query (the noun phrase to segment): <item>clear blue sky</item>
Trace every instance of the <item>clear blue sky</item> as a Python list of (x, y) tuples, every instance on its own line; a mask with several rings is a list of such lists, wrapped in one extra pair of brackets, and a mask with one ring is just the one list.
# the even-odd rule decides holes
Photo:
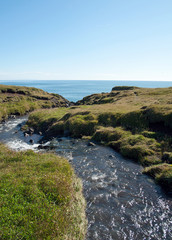
[(140, 80), (172, 80), (172, 0), (0, 0), (0, 80), (22, 79), (79, 79)]

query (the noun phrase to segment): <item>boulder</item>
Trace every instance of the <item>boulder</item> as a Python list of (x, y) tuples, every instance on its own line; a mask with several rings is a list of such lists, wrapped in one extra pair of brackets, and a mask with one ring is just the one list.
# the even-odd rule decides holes
[(24, 132), (24, 136), (27, 137), (30, 135), (26, 132)]
[(90, 142), (86, 145), (91, 146), (95, 146), (97, 144), (92, 143), (94, 142)]
[(28, 132), (31, 136), (34, 132), (34, 129), (33, 128), (29, 128)]
[(35, 140), (31, 139), (28, 141), (32, 144), (35, 142), (33, 141)]

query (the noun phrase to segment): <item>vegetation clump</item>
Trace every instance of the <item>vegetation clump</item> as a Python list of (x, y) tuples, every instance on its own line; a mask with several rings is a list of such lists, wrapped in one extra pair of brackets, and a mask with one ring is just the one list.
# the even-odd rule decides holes
[[(160, 157), (161, 151), (161, 145), (154, 139), (147, 138), (142, 135), (138, 134), (133, 134), (135, 135), (131, 135), (126, 138), (123, 139), (120, 146), (120, 153), (124, 156), (128, 157), (135, 160), (139, 162), (143, 165), (150, 165), (158, 163), (162, 162), (161, 161)], [(151, 159), (150, 157), (151, 155)], [(159, 159), (158, 157), (159, 155)]]
[(82, 193), (82, 188), (81, 181), (76, 177), (72, 168), (66, 159), (49, 153), (46, 154), (36, 153), (30, 150), (25, 152), (13, 152), (3, 145), (1, 143), (0, 148), (0, 203), (1, 208), (0, 215), (0, 239), (26, 239), (30, 240), (37, 239), (55, 239), (62, 240), (73, 239), (80, 240), (84, 239), (86, 229), (85, 206), (85, 202)]
[(148, 167), (144, 169), (143, 173), (144, 173), (154, 178), (158, 184), (159, 184), (166, 190), (171, 194), (172, 194), (172, 165), (164, 163), (165, 164), (160, 164)]
[(66, 121), (65, 125), (65, 129), (69, 130), (69, 134), (74, 137), (91, 136), (92, 136), (95, 131), (95, 128), (97, 124), (97, 120), (95, 120), (93, 115), (89, 114), (84, 115), (82, 114), (78, 114), (73, 116), (72, 116)]
[(131, 90), (138, 89), (138, 87), (132, 86), (116, 86), (112, 88), (112, 91), (118, 91)]
[(93, 134), (93, 139), (97, 142), (104, 144), (108, 144), (107, 145), (111, 142), (113, 142), (123, 139), (124, 137), (130, 135), (128, 134), (132, 134), (128, 132), (130, 131), (126, 131), (120, 127), (112, 128), (114, 127), (99, 127), (96, 131), (94, 135)]

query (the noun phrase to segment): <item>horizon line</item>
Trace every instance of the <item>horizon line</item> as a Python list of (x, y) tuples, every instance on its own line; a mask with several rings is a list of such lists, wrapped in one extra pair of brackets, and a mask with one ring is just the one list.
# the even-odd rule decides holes
[(104, 79), (7, 79), (3, 80), (1, 79), (0, 81), (138, 81), (136, 82), (141, 81), (139, 82), (144, 81), (150, 81), (161, 82), (159, 81), (164, 82), (172, 82), (172, 80), (135, 80), (125, 79), (121, 80), (117, 79), (118, 80)]

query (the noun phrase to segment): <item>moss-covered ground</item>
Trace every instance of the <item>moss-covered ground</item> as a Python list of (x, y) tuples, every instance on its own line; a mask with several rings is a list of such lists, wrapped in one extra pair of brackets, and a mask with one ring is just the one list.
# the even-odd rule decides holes
[[(93, 94), (93, 95), (86, 97), (82, 100), (77, 102), (77, 105), (69, 108), (52, 109), (45, 112), (41, 110), (33, 113), (29, 116), (28, 125), (33, 126), (35, 130), (44, 132), (45, 136), (49, 137), (61, 135), (67, 132), (73, 137), (88, 138), (102, 144), (110, 146), (121, 153), (125, 157), (130, 158), (140, 163), (145, 167), (157, 165), (160, 166), (166, 162), (166, 169), (169, 168), (169, 179), (171, 179), (171, 167), (172, 137), (172, 87), (169, 88), (151, 89), (132, 87), (116, 87), (109, 93)], [(165, 182), (166, 183), (161, 185), (168, 191), (171, 191), (171, 186)], [(160, 183), (159, 177), (152, 176)]]
[(36, 240), (40, 239), (75, 240), (79, 240), (84, 239), (86, 229), (85, 206), (85, 202), (82, 193), (82, 185), (80, 181), (75, 175), (73, 169), (66, 159), (57, 156), (53, 154), (47, 153), (48, 154), (34, 153), (33, 151), (19, 152), (13, 152), (0, 143), (0, 229), (0, 239), (5, 240), (19, 239)]

